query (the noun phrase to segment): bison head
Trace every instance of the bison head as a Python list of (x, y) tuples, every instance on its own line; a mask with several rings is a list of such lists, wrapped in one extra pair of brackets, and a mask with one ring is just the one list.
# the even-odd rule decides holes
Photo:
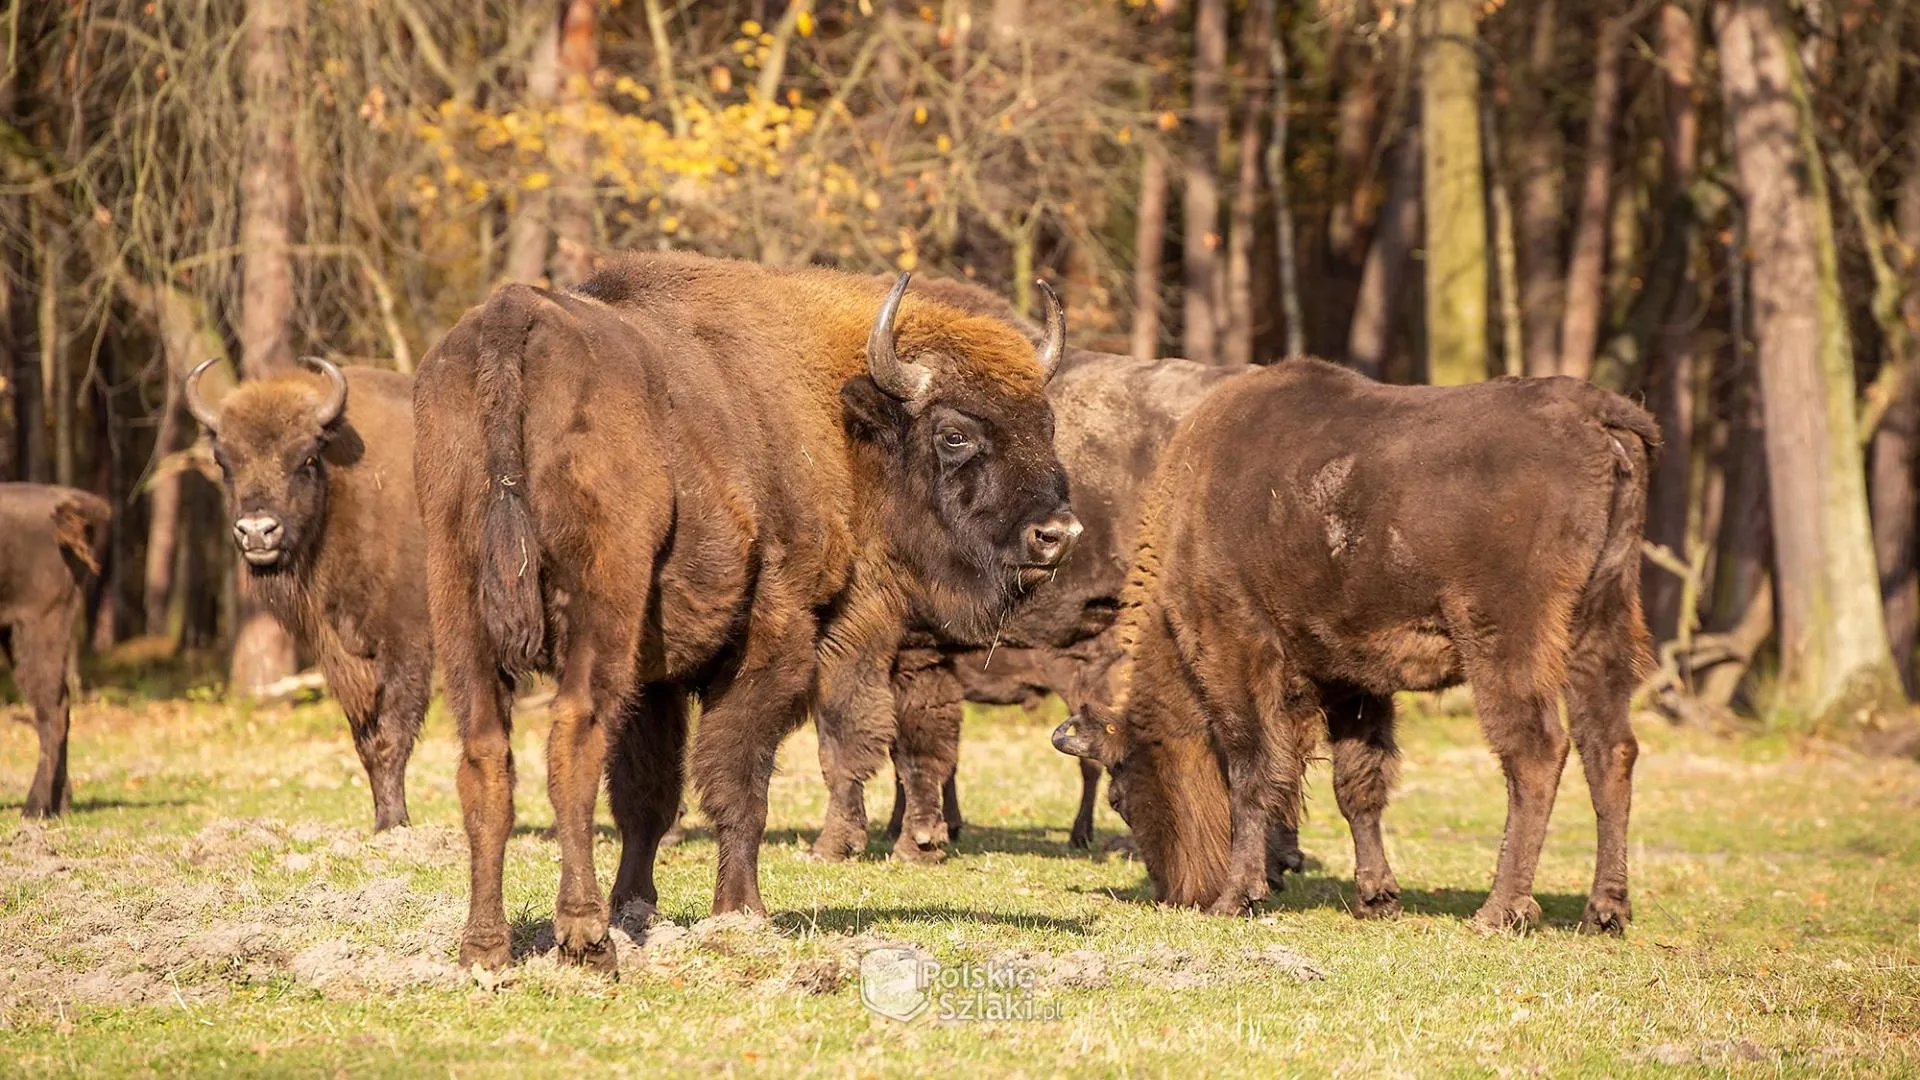
[(328, 460), (350, 451), (340, 436), (349, 385), (341, 370), (324, 359), (308, 357), (302, 363), (319, 377), (301, 371), (244, 383), (225, 396), (217, 408), (202, 399), (199, 381), (213, 360), (202, 363), (187, 376), (184, 395), (191, 413), (213, 436), (213, 452), (224, 476), (235, 546), (254, 574), (274, 574), (293, 564), (319, 534), (325, 516), (327, 487), (325, 470)]
[[(1057, 750), (1102, 765), (1109, 774), (1109, 803), (1127, 824), (1160, 902), (1177, 906), (1206, 906), (1214, 901), (1226, 882), (1231, 824), (1227, 791), (1218, 757), (1206, 737), (1190, 732), (1149, 737), (1139, 734), (1140, 720), (1101, 706), (1084, 705), (1054, 730), (1052, 741)], [(1140, 710), (1143, 704), (1134, 700), (1127, 709)]]
[(998, 320), (931, 304), (900, 311), (910, 275), (901, 274), (872, 324), (867, 345), (868, 373), (850, 380), (841, 390), (850, 435), (882, 456), (893, 544), (924, 586), (931, 615), (959, 635), (991, 626), (1026, 592), (1052, 575), (1064, 562), (1083, 528), (1069, 508), (1067, 476), (1053, 449), (1054, 417), (1043, 390), (1065, 351), (1065, 319), (1058, 298), (1041, 282), (1048, 306), (1047, 332), (1038, 350), (1013, 328)]

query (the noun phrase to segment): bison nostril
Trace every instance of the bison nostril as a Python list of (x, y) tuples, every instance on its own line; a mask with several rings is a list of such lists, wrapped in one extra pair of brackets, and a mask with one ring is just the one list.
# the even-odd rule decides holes
[(235, 538), (244, 548), (265, 547), (275, 546), (283, 535), (283, 526), (277, 518), (266, 515), (253, 515), (236, 520), (233, 527)]
[(1084, 529), (1073, 515), (1062, 513), (1054, 516), (1043, 522), (1028, 526), (1025, 533), (1027, 552), (1032, 563), (1036, 565), (1049, 566), (1058, 564), (1065, 556), (1074, 541)]

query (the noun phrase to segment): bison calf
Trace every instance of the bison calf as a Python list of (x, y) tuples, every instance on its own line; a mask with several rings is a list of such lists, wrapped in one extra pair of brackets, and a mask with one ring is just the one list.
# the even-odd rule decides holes
[(1324, 726), (1332, 747), (1336, 799), (1353, 832), (1360, 914), (1397, 912), (1399, 888), (1383, 852), (1379, 821), (1396, 768), (1392, 693), (1471, 683), (1482, 727), (1506, 774), (1510, 809), (1492, 891), (1476, 918), (1498, 928), (1539, 921), (1531, 886), (1569, 743), (1556, 709), (1563, 694), (1598, 816), (1597, 869), (1581, 928), (1620, 933), (1629, 918), (1626, 834), (1635, 747), (1627, 701), (1650, 656), (1639, 600), (1639, 549), (1649, 461), (1658, 433), (1649, 415), (1623, 398), (1575, 379), (1503, 379), (1461, 388), (1387, 387), (1328, 363), (1301, 359), (1227, 382), (1187, 418), (1163, 458), (1122, 609), (1121, 636), (1133, 653), (1113, 711), (1089, 707), (1055, 731), (1055, 745), (1108, 766), (1116, 807), (1130, 825), (1160, 900), (1234, 913), (1266, 896), (1269, 823), (1296, 821), (1305, 761)]
[(412, 378), (366, 367), (343, 370), (323, 359), (307, 358), (308, 367), (242, 383), (215, 407), (200, 397), (199, 380), (213, 360), (188, 375), (185, 398), (193, 414), (213, 435), (214, 454), (225, 479), (234, 542), (245, 563), (254, 595), (316, 658), (345, 714), (373, 793), (376, 831), (408, 824), (404, 773), (431, 694), (432, 651), (425, 592), (425, 557), (413, 481)]
[(72, 805), (67, 770), (69, 720), (68, 679), (74, 627), (82, 612), (86, 584), (100, 573), (99, 558), (109, 520), (109, 504), (94, 494), (64, 487), (18, 483), (0, 484), (0, 652), (8, 658), (17, 688), (33, 713), (39, 745), (38, 763), (23, 809), (25, 817), (38, 818), (65, 813)]

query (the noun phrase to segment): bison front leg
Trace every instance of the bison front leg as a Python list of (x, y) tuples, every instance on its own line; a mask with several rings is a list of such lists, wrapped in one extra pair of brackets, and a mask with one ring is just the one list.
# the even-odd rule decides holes
[(829, 628), (819, 650), (819, 691), (814, 707), (822, 772), (830, 795), (825, 820), (811, 850), (816, 859), (840, 861), (865, 851), (867, 822), (863, 789), (890, 752), (896, 732), (891, 673), (900, 635), (900, 619), (878, 596), (862, 596), (849, 603), (847, 611)]
[(428, 692), (426, 676), (384, 671), (373, 709), (361, 717), (349, 712), (348, 719), (356, 751), (368, 775), (374, 806), (376, 832), (411, 824), (405, 794), (406, 770), (426, 711)]
[(688, 695), (678, 687), (655, 685), (646, 687), (638, 700), (628, 707), (608, 768), (610, 804), (623, 843), (618, 871), (608, 907), (616, 917), (629, 902), (659, 903), (654, 874), (657, 852), (677, 825), (685, 776), (684, 761), (688, 723)]
[(911, 672), (895, 671), (894, 688), (899, 720), (892, 752), (903, 807), (896, 806), (901, 822), (893, 848), (893, 857), (906, 861), (923, 862), (941, 860), (950, 837), (941, 795), (956, 773), (963, 708), (961, 687), (949, 664), (943, 662)]
[(1391, 697), (1363, 695), (1326, 705), (1336, 801), (1350, 828), (1355, 851), (1356, 916), (1363, 918), (1391, 917), (1401, 913), (1400, 887), (1386, 857), (1380, 821), (1398, 772), (1398, 754), (1394, 739), (1394, 711)]
[(1079, 806), (1070, 833), (1069, 842), (1071, 847), (1077, 849), (1090, 849), (1093, 836), (1095, 806), (1102, 769), (1097, 763), (1084, 759), (1078, 761), (1081, 779), (1081, 796)]

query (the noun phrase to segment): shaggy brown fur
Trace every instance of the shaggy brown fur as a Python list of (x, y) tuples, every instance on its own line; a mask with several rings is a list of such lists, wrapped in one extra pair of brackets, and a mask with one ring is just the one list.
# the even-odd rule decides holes
[(93, 494), (64, 487), (4, 482), (0, 487), (0, 655), (7, 657), (18, 692), (32, 711), (39, 743), (38, 763), (22, 812), (31, 819), (65, 813), (71, 806), (67, 753), (69, 725), (68, 679), (75, 625), (82, 613), (86, 587), (98, 574), (110, 516), (108, 503)]
[[(884, 713), (861, 718), (876, 730), (895, 730), (896, 798), (888, 833), (895, 857), (912, 861), (936, 861), (962, 824), (955, 785), (962, 700), (1009, 705), (1055, 692), (1072, 703), (1109, 701), (1108, 671), (1119, 656), (1110, 631), (1132, 552), (1135, 529), (1155, 464), (1176, 424), (1212, 387), (1246, 367), (1211, 367), (1179, 359), (1142, 360), (1074, 349), (1047, 390), (1061, 429), (1055, 443), (1072, 482), (1076, 512), (1085, 526), (1073, 559), (988, 641), (965, 638), (923, 621), (895, 666), (895, 716)], [(938, 279), (925, 283), (930, 294), (960, 309), (1003, 320), (1037, 341), (1041, 331), (999, 296), (973, 284)], [(1069, 836), (1074, 847), (1090, 846), (1100, 769), (1083, 762), (1081, 803)], [(1302, 861), (1290, 829), (1277, 836), (1279, 867), (1298, 868)]]
[(1114, 711), (1087, 708), (1055, 732), (1056, 746), (1103, 762), (1161, 901), (1235, 913), (1264, 897), (1268, 823), (1296, 820), (1303, 767), (1323, 725), (1332, 741), (1336, 799), (1354, 834), (1360, 914), (1398, 911), (1398, 887), (1381, 847), (1379, 818), (1396, 770), (1391, 693), (1471, 683), (1483, 728), (1507, 775), (1510, 814), (1492, 892), (1476, 918), (1500, 928), (1538, 922), (1531, 886), (1569, 740), (1556, 710), (1563, 693), (1599, 819), (1596, 873), (1582, 928), (1620, 933), (1628, 919), (1626, 833), (1635, 745), (1626, 703), (1650, 656), (1639, 604), (1639, 548), (1649, 457), (1658, 440), (1652, 418), (1625, 399), (1575, 379), (1505, 379), (1463, 388), (1387, 387), (1322, 361), (1300, 359), (1227, 382), (1187, 418), (1163, 459), (1123, 607), (1121, 635), (1133, 658)]
[[(430, 697), (433, 651), (426, 605), (424, 536), (413, 492), (412, 378), (395, 372), (349, 366), (344, 411), (329, 423), (321, 413), (332, 387), (321, 372), (295, 370), (241, 383), (213, 408), (195, 398), (195, 412), (212, 425), (215, 455), (223, 473), (238, 546), (271, 563), (247, 563), (252, 593), (318, 661), (334, 697), (342, 707), (372, 790), (376, 831), (407, 824), (405, 770)], [(278, 529), (263, 546), (239, 525), (272, 521)]]
[[(1065, 555), (1051, 529), (1073, 529), (1034, 347), (1005, 326), (908, 295), (892, 329), (872, 339), (907, 364), (890, 379), (868, 345), (886, 289), (871, 280), (817, 269), (779, 270), (685, 254), (615, 258), (571, 293), (505, 285), (450, 332), (422, 365), (416, 395), (418, 492), (428, 531), (429, 583), (435, 633), (465, 748), (458, 779), (472, 856), (470, 909), (460, 959), (496, 967), (509, 961), (500, 867), (513, 812), (507, 700), (513, 670), (551, 669), (558, 681), (549, 746), (549, 787), (563, 863), (554, 929), (563, 957), (604, 966), (615, 960), (592, 863), (591, 824), (601, 774), (609, 772), (623, 849), (610, 905), (657, 900), (651, 865), (690, 770), (719, 846), (714, 912), (763, 909), (756, 872), (776, 745), (815, 707), (830, 778), (860, 775), (844, 761), (887, 749), (849, 744), (832, 719), (888, 691), (887, 674), (910, 596), (952, 625), (982, 633)], [(703, 714), (685, 767), (688, 696), (699, 696)], [(816, 850), (850, 842), (849, 836), (822, 835)]]

